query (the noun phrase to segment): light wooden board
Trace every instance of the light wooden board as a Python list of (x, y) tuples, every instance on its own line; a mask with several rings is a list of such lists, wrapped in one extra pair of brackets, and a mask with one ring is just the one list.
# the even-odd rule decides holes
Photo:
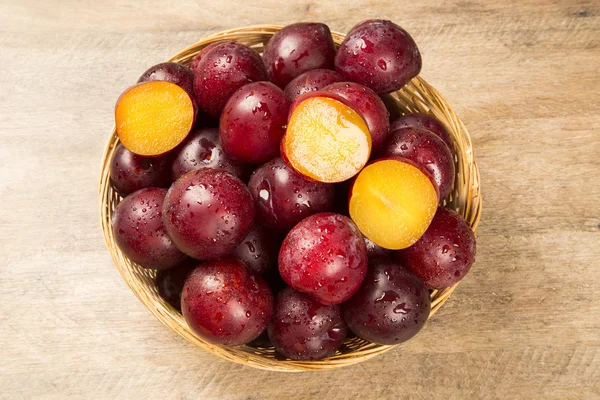
[[(399, 1), (393, 0), (210, 2), (186, 0), (129, 1), (3, 0), (0, 9), (0, 399), (55, 399), (78, 398), (108, 399), (159, 398), (190, 399), (432, 399), (600, 399), (600, 60), (600, 2), (579, 0)], [(159, 324), (128, 289), (116, 271), (102, 241), (98, 218), (97, 185), (101, 155), (111, 126), (114, 100), (142, 71), (206, 35), (224, 29), (253, 24), (320, 20), (341, 33), (363, 18), (390, 18), (406, 28), (418, 42), (424, 57), (423, 76), (449, 98), (471, 133), (481, 174), (484, 202), (475, 268), (417, 338), (384, 355), (359, 365), (325, 373), (284, 374), (261, 371), (224, 361), (191, 346)]]

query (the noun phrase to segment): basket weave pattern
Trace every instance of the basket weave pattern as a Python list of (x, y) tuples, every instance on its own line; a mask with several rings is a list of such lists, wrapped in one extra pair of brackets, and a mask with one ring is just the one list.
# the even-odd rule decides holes
[[(112, 233), (112, 215), (121, 198), (110, 184), (109, 171), (110, 160), (118, 142), (117, 131), (113, 129), (103, 157), (99, 193), (102, 229), (107, 246), (116, 266), (128, 285), (141, 302), (165, 325), (188, 341), (211, 353), (235, 362), (262, 369), (282, 371), (325, 370), (361, 362), (390, 350), (394, 345), (377, 345), (358, 338), (349, 338), (335, 355), (325, 360), (313, 361), (296, 361), (281, 359), (272, 348), (254, 348), (249, 346), (227, 347), (211, 344), (201, 339), (189, 328), (181, 315), (159, 296), (155, 282), (156, 271), (145, 269), (127, 259), (117, 246)], [(400, 90), (391, 94), (398, 108), (402, 113), (415, 112), (427, 113), (441, 120), (449, 130), (455, 152), (456, 177), (453, 191), (446, 200), (446, 206), (459, 212), (475, 231), (480, 218), (482, 201), (480, 193), (479, 176), (473, 154), (471, 141), (465, 127), (442, 95), (418, 76)], [(186, 64), (204, 47), (215, 41), (232, 40), (247, 44), (260, 53), (267, 42), (282, 26), (265, 25), (229, 30), (210, 36), (183, 50), (168, 61)], [(431, 292), (431, 316), (440, 308), (458, 285), (443, 290)], [(334, 41), (338, 46), (343, 40), (345, 35), (333, 32)]]

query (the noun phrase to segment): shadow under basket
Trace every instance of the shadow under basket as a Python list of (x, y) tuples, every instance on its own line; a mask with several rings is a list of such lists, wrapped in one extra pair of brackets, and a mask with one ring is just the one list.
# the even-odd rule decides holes
[[(105, 241), (116, 266), (128, 285), (141, 302), (165, 325), (189, 342), (196, 345), (206, 351), (231, 361), (261, 369), (276, 371), (328, 370), (362, 362), (392, 349), (394, 345), (377, 345), (355, 337), (347, 338), (342, 346), (334, 356), (318, 361), (296, 361), (283, 359), (271, 348), (260, 348), (247, 346), (229, 347), (211, 344), (198, 337), (188, 326), (182, 315), (159, 296), (155, 281), (156, 271), (143, 268), (127, 259), (117, 246), (112, 231), (112, 215), (121, 198), (110, 184), (109, 171), (110, 160), (119, 141), (114, 127), (103, 155), (99, 192), (101, 224)], [(459, 212), (475, 231), (480, 218), (482, 205), (478, 170), (474, 159), (471, 141), (465, 127), (444, 97), (419, 76), (401, 89), (388, 95), (387, 103), (394, 103), (400, 113), (420, 112), (430, 114), (443, 122), (448, 130), (454, 146), (456, 175), (453, 192), (443, 201), (446, 206)], [(252, 47), (260, 54), (269, 39), (283, 26), (263, 25), (230, 30), (214, 34), (183, 50), (168, 61), (186, 64), (204, 47), (215, 41), (228, 40), (238, 41)], [(457, 285), (444, 290), (431, 292), (431, 317), (449, 297)], [(332, 32), (334, 41), (338, 46), (343, 40), (345, 35)]]

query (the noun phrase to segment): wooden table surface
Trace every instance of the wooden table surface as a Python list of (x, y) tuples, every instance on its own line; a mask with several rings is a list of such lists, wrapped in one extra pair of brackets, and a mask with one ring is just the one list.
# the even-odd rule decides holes
[[(600, 399), (600, 11), (599, 1), (549, 0), (435, 1), (313, 1), (206, 2), (189, 0), (87, 1), (63, 0), (5, 0), (0, 3), (0, 311), (0, 399), (143, 399), (154, 398), (195, 399), (435, 399)], [(292, 374), (266, 372), (228, 362), (193, 347), (162, 326), (131, 293), (112, 263), (101, 236), (97, 198), (100, 159), (113, 122), (113, 105), (118, 95), (146, 69), (206, 35), (224, 29), (254, 24), (320, 20), (342, 33), (364, 18), (390, 18), (411, 32), (425, 57), (422, 76), (445, 94), (470, 130), (481, 175), (484, 200), (476, 266), (418, 337), (371, 361), (331, 372)]]

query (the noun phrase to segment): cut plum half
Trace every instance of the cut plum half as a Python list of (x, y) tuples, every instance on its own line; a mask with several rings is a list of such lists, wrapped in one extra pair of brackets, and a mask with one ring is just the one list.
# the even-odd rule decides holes
[(357, 177), (351, 190), (349, 205), (349, 212), (352, 219), (364, 235), (376, 244), (386, 249), (403, 249), (412, 245), (421, 237), (428, 227), (436, 211), (438, 203), (438, 196), (437, 189), (430, 176), (419, 168), (408, 161), (398, 158), (391, 158), (377, 161), (365, 167)]
[(179, 86), (173, 83), (162, 81), (149, 81), (134, 86), (125, 91), (118, 100), (115, 111), (116, 130), (120, 140), (124, 147), (136, 154), (146, 156), (155, 156), (163, 154), (174, 148), (185, 139), (195, 122), (196, 110), (195, 103), (187, 92)]
[(350, 106), (330, 95), (314, 95), (318, 92), (311, 92), (299, 98), (292, 106), (286, 134), (281, 142), (281, 152), (287, 163), (298, 173), (311, 180), (329, 183), (341, 182), (351, 178), (359, 172), (366, 164), (370, 156), (371, 148), (371, 135), (364, 119), (359, 113)]

